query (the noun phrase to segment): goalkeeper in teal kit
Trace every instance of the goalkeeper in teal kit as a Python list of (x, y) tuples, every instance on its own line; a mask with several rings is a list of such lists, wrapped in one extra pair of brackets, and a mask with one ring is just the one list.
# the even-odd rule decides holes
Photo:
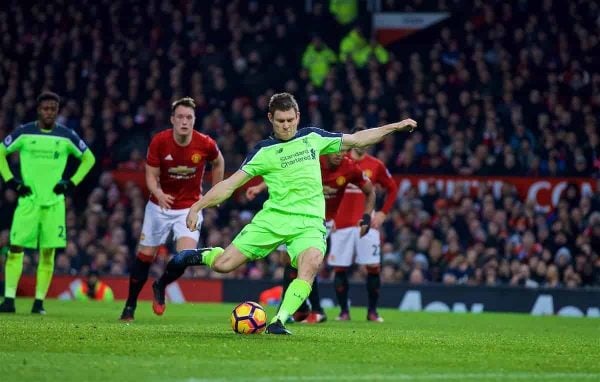
[[(0, 313), (14, 313), (16, 292), (23, 266), (24, 248), (39, 248), (39, 261), (37, 266), (35, 298), (31, 313), (45, 314), (43, 303), (50, 285), (54, 268), (55, 248), (65, 248), (67, 239), (64, 194), (70, 192), (85, 176), (93, 166), (95, 159), (88, 147), (73, 130), (56, 123), (59, 107), (59, 96), (51, 92), (44, 92), (37, 99), (38, 120), (19, 127), (6, 137), (0, 145), (0, 173), (7, 187), (14, 189), (19, 196), (10, 231), (10, 246), (5, 267), (5, 298), (0, 307)], [(82, 161), (71, 179), (64, 179), (63, 174), (69, 154), (78, 158)], [(20, 161), (20, 177), (15, 177), (9, 167), (6, 156), (19, 151)]]
[(286, 244), (292, 265), (298, 269), (297, 278), (289, 285), (277, 314), (271, 321), (266, 330), (270, 334), (291, 334), (282, 324), (295, 312), (310, 293), (313, 281), (322, 263), (326, 247), (325, 209), (319, 155), (338, 152), (354, 147), (365, 147), (379, 142), (386, 136), (398, 131), (412, 131), (416, 126), (416, 122), (410, 119), (376, 128), (369, 129), (350, 134), (333, 133), (311, 127), (298, 130), (299, 114), (297, 102), (290, 93), (274, 94), (269, 103), (268, 117), (273, 127), (273, 136), (258, 143), (253, 151), (249, 153), (241, 168), (227, 179), (217, 184), (190, 208), (186, 223), (190, 230), (196, 229), (198, 212), (205, 208), (218, 205), (232, 195), (234, 191), (255, 176), (262, 176), (269, 190), (269, 198), (250, 223), (246, 225), (227, 248), (208, 248), (180, 251), (168, 264), (165, 274), (183, 272), (186, 266), (204, 264), (221, 273), (230, 272), (246, 262), (266, 257), (281, 244)]

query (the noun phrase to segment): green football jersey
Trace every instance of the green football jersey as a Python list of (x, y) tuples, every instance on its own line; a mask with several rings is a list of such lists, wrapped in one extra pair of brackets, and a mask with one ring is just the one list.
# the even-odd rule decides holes
[(25, 184), (32, 189), (32, 197), (36, 204), (43, 206), (51, 205), (64, 199), (64, 195), (56, 195), (53, 191), (54, 186), (62, 179), (69, 154), (80, 159), (87, 146), (73, 130), (57, 123), (51, 131), (46, 132), (39, 128), (37, 122), (31, 122), (16, 129), (4, 139), (3, 143), (8, 153), (19, 152), (21, 178)]
[(262, 208), (266, 210), (277, 210), (285, 213), (312, 216), (324, 219), (325, 215), (325, 206), (319, 158), (321, 154), (335, 153), (341, 151), (342, 134), (329, 132), (316, 128), (310, 127), (298, 130), (297, 134), (291, 139), (287, 141), (272, 138), (259, 142), (241, 166), (241, 170), (252, 176), (262, 176), (268, 188), (269, 197)]

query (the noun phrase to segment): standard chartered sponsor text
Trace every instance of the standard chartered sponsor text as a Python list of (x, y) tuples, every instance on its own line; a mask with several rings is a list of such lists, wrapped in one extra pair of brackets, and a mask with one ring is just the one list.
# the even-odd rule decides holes
[(311, 160), (312, 156), (309, 149), (305, 149), (305, 150), (297, 152), (296, 153), (280, 157), (281, 165), (282, 168), (285, 168), (297, 163), (307, 160)]

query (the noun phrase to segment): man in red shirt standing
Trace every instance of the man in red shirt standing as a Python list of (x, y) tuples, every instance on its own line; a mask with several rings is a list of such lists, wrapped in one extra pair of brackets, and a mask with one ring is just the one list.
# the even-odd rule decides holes
[[(337, 297), (341, 310), (338, 320), (350, 320), (348, 304), (348, 283), (347, 270), (354, 263), (366, 266), (367, 272), (368, 311), (367, 320), (379, 322), (384, 321), (377, 312), (377, 304), (380, 286), (381, 242), (379, 229), (385, 219), (387, 214), (394, 205), (398, 190), (397, 185), (383, 163), (376, 158), (368, 154), (365, 149), (352, 148), (349, 153), (349, 157), (355, 161), (365, 176), (369, 178), (373, 184), (380, 184), (386, 191), (386, 197), (383, 207), (375, 213), (371, 222), (371, 229), (363, 237), (356, 223), (363, 213), (362, 206), (365, 201), (363, 193), (351, 185), (346, 189), (335, 219), (336, 230), (332, 233), (330, 238), (331, 242), (329, 255), (327, 260), (329, 265), (335, 268), (334, 283)], [(363, 128), (357, 128), (353, 131), (365, 130)]]
[[(139, 294), (148, 278), (149, 270), (159, 247), (166, 242), (168, 235), (172, 231), (177, 251), (197, 248), (199, 237), (199, 231), (191, 232), (186, 226), (186, 217), (192, 204), (200, 199), (202, 182), (206, 163), (210, 163), (212, 167), (212, 186), (223, 180), (224, 170), (224, 160), (214, 140), (208, 136), (194, 130), (195, 116), (195, 104), (192, 98), (187, 97), (176, 100), (172, 105), (170, 120), (173, 127), (157, 133), (152, 139), (148, 149), (146, 167), (146, 183), (150, 193), (150, 199), (146, 206), (144, 220), (137, 254), (131, 269), (128, 298), (120, 320), (127, 321), (133, 320)], [(153, 284), (154, 299), (153, 310), (158, 315), (162, 315), (165, 309), (164, 292), (165, 285), (181, 276), (182, 272), (177, 274), (165, 272), (159, 281)], [(198, 225), (203, 221), (200, 215)]]
[[(320, 156), (321, 175), (325, 200), (325, 222), (328, 236), (335, 228), (334, 220), (343, 197), (347, 186), (351, 184), (362, 191), (365, 196), (363, 202), (364, 207), (362, 217), (354, 222), (355, 226), (359, 228), (361, 238), (370, 230), (371, 216), (375, 203), (375, 193), (373, 185), (353, 160), (341, 153)], [(305, 301), (294, 315), (295, 321), (310, 323), (318, 323), (326, 321), (326, 317), (320, 303), (318, 285), (316, 279), (308, 299), (310, 303), (310, 311)], [(290, 283), (297, 275), (297, 270), (288, 264), (285, 270), (283, 279), (284, 293)], [(264, 182), (256, 186), (249, 187), (246, 192), (247, 199), (252, 200), (261, 192), (267, 188)]]

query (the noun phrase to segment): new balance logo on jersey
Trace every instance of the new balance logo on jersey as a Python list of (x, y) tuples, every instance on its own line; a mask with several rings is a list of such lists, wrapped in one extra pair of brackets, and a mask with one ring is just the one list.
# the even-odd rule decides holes
[(168, 160), (172, 161), (173, 159), (172, 155), (171, 154), (167, 154), (169, 155), (165, 156), (164, 160)]

